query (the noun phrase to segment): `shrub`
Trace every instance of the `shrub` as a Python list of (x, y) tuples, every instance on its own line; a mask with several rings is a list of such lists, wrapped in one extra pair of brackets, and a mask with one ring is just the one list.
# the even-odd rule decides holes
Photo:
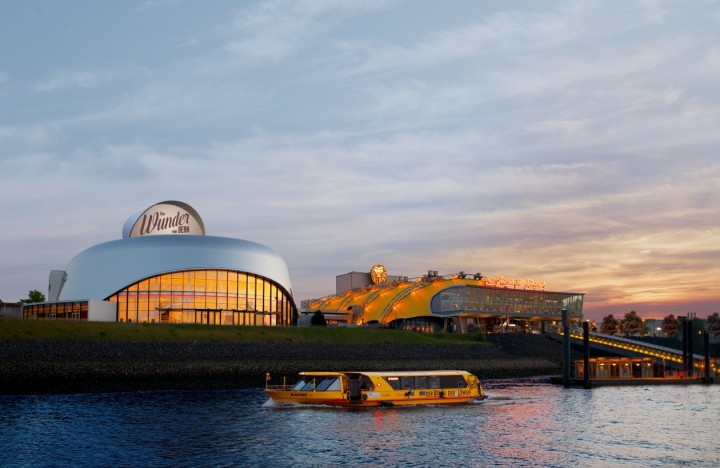
[(486, 335), (484, 331), (478, 328), (476, 328), (471, 332), (472, 340), (482, 342), (487, 341), (487, 339)]
[(311, 325), (314, 326), (326, 326), (327, 324), (326, 320), (323, 313), (319, 310), (315, 312), (311, 318)]

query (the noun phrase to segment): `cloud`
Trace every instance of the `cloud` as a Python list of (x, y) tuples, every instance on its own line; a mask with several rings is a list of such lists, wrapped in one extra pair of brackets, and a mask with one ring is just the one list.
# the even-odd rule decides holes
[(115, 76), (110, 72), (99, 70), (85, 70), (83, 71), (61, 71), (46, 79), (35, 83), (33, 89), (39, 92), (53, 92), (70, 88), (94, 88), (100, 85), (104, 81)]
[[(491, 14), (476, 23), (471, 23), (454, 28), (437, 30), (422, 40), (407, 46), (396, 44), (379, 45), (370, 43), (358, 43), (355, 53), (361, 59), (359, 65), (348, 70), (347, 75), (391, 72), (398, 73), (413, 69), (441, 66), (455, 61), (476, 58), (492, 58), (499, 54), (510, 55), (521, 51), (534, 50), (566, 43), (578, 37), (582, 30), (574, 12), (557, 10), (548, 13), (509, 11), (502, 11)], [(347, 53), (351, 48), (351, 43), (342, 44)]]
[[(331, 293), (335, 275), (385, 262), (393, 274), (418, 275), (429, 269), (450, 273), (462, 270), (544, 280), (551, 290), (585, 291), (587, 310), (609, 310), (624, 304), (674, 303), (679, 297), (717, 297), (711, 280), (718, 275), (720, 172), (717, 156), (720, 104), (715, 88), (720, 75), (716, 15), (701, 13), (701, 6), (629, 2), (609, 8), (600, 3), (516, 4), (461, 2), (452, 10), (427, 2), (257, 2), (231, 12), (179, 3), (162, 34), (144, 36), (146, 49), (132, 52), (135, 61), (121, 69), (110, 59), (88, 70), (69, 57), (64, 69), (43, 78), (41, 68), (23, 82), (32, 84), (1, 96), (9, 117), (0, 121), (0, 173), (7, 174), (4, 189), (19, 196), (0, 200), (0, 210), (19, 227), (1, 233), (2, 256), (8, 265), (34, 268), (19, 291), (40, 287), (28, 278), (45, 279), (49, 268), (62, 268), (80, 249), (118, 237), (124, 220), (132, 213), (159, 200), (181, 199), (198, 208), (211, 234), (255, 240), (278, 250), (288, 261), (298, 300)], [(20, 70), (6, 69), (0, 76), (1, 90), (17, 84)], [(172, 47), (190, 36), (193, 47)], [(147, 2), (141, 10), (165, 6), (160, 2)], [(50, 255), (39, 260), (29, 253), (35, 251)]]
[(578, 136), (584, 134), (589, 122), (585, 120), (569, 119), (555, 120), (533, 123), (528, 126), (527, 130), (531, 132), (535, 132), (556, 134), (560, 134), (566, 137)]
[(0, 70), (0, 98), (1, 98), (7, 95), (9, 86), (10, 79), (10, 75), (2, 70)]
[(398, 2), (385, 0), (351, 0), (340, 2), (325, 0), (277, 0), (262, 3), (258, 6), (241, 11), (234, 17), (233, 28), (237, 37), (228, 40), (223, 48), (243, 60), (248, 60), (250, 65), (260, 62), (273, 62), (297, 53), (322, 34), (333, 24), (350, 15), (385, 9)]
[[(29, 125), (20, 125), (0, 126), (0, 139), (3, 143), (3, 149), (4, 157), (7, 158), (15, 151), (26, 152), (32, 152), (33, 149), (47, 145), (49, 141), (54, 141), (58, 136), (55, 129), (52, 125), (33, 124)], [(0, 168), (7, 159), (0, 158)]]
[(0, 126), (0, 140), (3, 139), (12, 137), (16, 135), (17, 133), (17, 128), (12, 126)]
[(179, 0), (146, 0), (141, 6), (137, 7), (136, 12), (143, 12), (148, 10), (167, 7), (179, 4)]

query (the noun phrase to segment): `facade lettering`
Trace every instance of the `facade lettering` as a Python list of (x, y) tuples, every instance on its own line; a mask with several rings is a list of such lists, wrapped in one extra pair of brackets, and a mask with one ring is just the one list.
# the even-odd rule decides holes
[(199, 215), (191, 206), (179, 201), (166, 201), (153, 205), (145, 210), (130, 217), (126, 222), (123, 228), (123, 238), (153, 235), (172, 235), (176, 234), (187, 235), (205, 235), (204, 225)]
[(531, 290), (544, 290), (546, 286), (546, 282), (530, 279), (517, 279), (509, 278), (500, 275), (494, 276), (483, 277), (483, 280), (487, 286)]
[(174, 216), (166, 216), (164, 212), (160, 211), (157, 211), (151, 214), (143, 214), (140, 230), (140, 235), (145, 235), (153, 233), (155, 231), (161, 231), (176, 228), (172, 233), (185, 233), (189, 232), (190, 215), (187, 213), (180, 214), (182, 213), (178, 211)]

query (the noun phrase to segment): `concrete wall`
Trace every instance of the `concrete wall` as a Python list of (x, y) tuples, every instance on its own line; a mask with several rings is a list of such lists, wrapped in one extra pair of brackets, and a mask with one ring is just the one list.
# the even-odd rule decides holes
[(336, 276), (336, 294), (340, 294), (346, 291), (366, 287), (373, 284), (370, 278), (370, 273), (354, 272)]
[(88, 321), (111, 322), (116, 322), (117, 318), (117, 304), (113, 302), (94, 300), (90, 300), (88, 303)]
[(63, 270), (51, 270), (49, 277), (48, 291), (47, 302), (56, 302), (60, 296), (61, 291), (64, 284), (67, 278), (67, 273)]
[[(357, 289), (373, 285), (371, 278), (369, 273), (357, 272), (351, 272), (345, 274), (336, 276), (336, 295), (352, 289)], [(408, 277), (388, 275), (386, 282), (389, 283), (396, 281), (404, 280), (407, 281)]]

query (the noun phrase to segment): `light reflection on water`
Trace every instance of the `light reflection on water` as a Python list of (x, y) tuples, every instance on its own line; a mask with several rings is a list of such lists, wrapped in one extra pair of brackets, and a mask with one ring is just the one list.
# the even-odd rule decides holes
[(488, 400), (462, 406), (425, 406), (375, 409), (342, 409), (322, 407), (277, 406), (268, 401), (262, 390), (180, 391), (0, 397), (0, 466), (291, 466), (451, 466), (665, 466), (669, 465), (720, 466), (720, 442), (716, 436), (720, 423), (720, 386), (607, 387), (589, 390), (563, 388), (532, 380), (484, 381)]

